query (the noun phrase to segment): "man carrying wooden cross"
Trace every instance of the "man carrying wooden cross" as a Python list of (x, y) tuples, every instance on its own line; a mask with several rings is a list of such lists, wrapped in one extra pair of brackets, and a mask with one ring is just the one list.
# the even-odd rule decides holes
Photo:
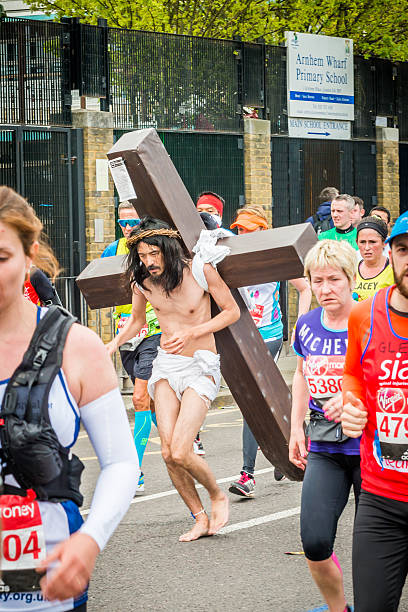
[[(206, 535), (213, 535), (228, 522), (228, 497), (221, 491), (206, 461), (193, 453), (193, 440), (204, 420), (210, 404), (218, 393), (220, 382), (220, 362), (215, 345), (214, 333), (230, 325), (239, 319), (240, 311), (229, 289), (212, 265), (204, 263), (198, 283), (192, 271), (192, 261), (185, 256), (177, 231), (171, 229), (166, 223), (147, 216), (128, 239), (129, 255), (127, 265), (127, 275), (133, 286), (131, 316), (129, 322), (107, 346), (109, 353), (113, 354), (124, 342), (136, 335), (145, 323), (145, 305), (148, 300), (156, 312), (162, 331), (161, 343), (148, 386), (149, 392), (155, 403), (158, 428), (161, 440), (163, 457), (173, 483), (194, 517), (196, 523), (191, 530), (180, 537), (179, 541), (192, 541)], [(195, 487), (194, 478), (206, 488), (211, 500), (211, 519), (208, 518)], [(211, 319), (210, 295), (221, 311)]]

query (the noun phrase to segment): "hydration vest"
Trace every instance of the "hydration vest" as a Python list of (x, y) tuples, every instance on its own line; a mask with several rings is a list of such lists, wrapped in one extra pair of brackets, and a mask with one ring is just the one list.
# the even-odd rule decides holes
[(4, 493), (13, 493), (26, 496), (26, 490), (34, 489), (38, 500), (58, 502), (71, 499), (80, 507), (83, 502), (83, 497), (79, 491), (80, 479), (84, 466), (78, 457), (61, 445), (50, 421), (48, 406), (49, 392), (62, 364), (64, 346), (69, 329), (76, 320), (69, 312), (58, 306), (51, 306), (38, 323), (23, 359), (8, 382), (1, 406), (0, 417), (0, 430), (2, 469), (3, 482), (7, 474), (13, 475), (21, 489), (4, 484)]

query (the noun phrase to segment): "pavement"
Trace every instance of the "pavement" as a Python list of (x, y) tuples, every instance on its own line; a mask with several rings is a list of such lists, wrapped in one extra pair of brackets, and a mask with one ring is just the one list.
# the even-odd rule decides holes
[[(172, 486), (162, 459), (157, 429), (153, 425), (143, 462), (145, 478), (145, 493), (135, 497), (127, 514), (98, 560), (90, 586), (88, 612), (108, 611), (120, 612), (165, 610), (169, 612), (255, 610), (259, 612), (319, 612), (327, 609), (321, 596), (310, 576), (302, 550), (299, 534), (299, 521), (301, 484), (286, 480), (275, 482), (272, 467), (259, 451), (256, 468), (256, 497), (250, 500), (228, 493), (228, 485), (238, 477), (242, 462), (242, 417), (227, 388), (223, 388), (216, 407), (209, 410), (201, 436), (206, 452), (206, 458), (223, 490), (229, 494), (230, 504), (230, 519), (226, 528), (218, 535), (190, 543), (178, 543), (178, 537), (192, 526), (192, 520), (187, 509)], [(351, 540), (354, 504), (353, 498), (347, 505), (339, 523), (335, 550), (344, 571), (345, 590), (348, 601), (352, 604), (351, 573)], [(82, 491), (85, 496), (83, 511), (86, 518), (99, 469), (97, 460), (86, 433), (81, 430), (75, 451), (85, 463)], [(405, 589), (399, 611), (408, 612), (408, 593)], [(199, 489), (205, 508), (210, 510), (208, 497)], [(132, 412), (128, 411), (131, 426)]]

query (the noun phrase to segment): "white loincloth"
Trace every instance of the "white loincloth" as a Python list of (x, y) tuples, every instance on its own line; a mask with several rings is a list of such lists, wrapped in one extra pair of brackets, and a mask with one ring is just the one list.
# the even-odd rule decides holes
[(184, 391), (188, 388), (192, 388), (205, 401), (213, 401), (217, 395), (220, 385), (221, 378), (220, 369), (220, 359), (219, 355), (207, 350), (196, 350), (192, 358), (176, 354), (172, 354), (168, 353), (159, 347), (157, 356), (153, 362), (152, 374), (148, 382), (148, 392), (152, 399), (154, 399), (155, 384), (162, 379), (167, 380), (170, 386), (176, 394), (180, 401)]

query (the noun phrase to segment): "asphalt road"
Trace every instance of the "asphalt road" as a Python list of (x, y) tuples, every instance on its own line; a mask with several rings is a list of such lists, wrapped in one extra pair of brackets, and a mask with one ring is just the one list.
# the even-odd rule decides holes
[[(157, 429), (153, 426), (143, 464), (145, 476), (145, 493), (135, 498), (127, 514), (98, 561), (90, 587), (88, 612), (108, 611), (112, 612), (149, 611), (219, 611), (254, 610), (258, 612), (300, 612), (325, 610), (324, 603), (309, 574), (304, 556), (284, 554), (302, 551), (299, 533), (299, 509), (301, 484), (287, 481), (275, 482), (272, 467), (259, 451), (257, 460), (256, 495), (255, 499), (244, 499), (230, 494), (230, 520), (225, 533), (191, 543), (178, 543), (178, 536), (188, 530), (192, 521), (186, 508), (172, 487), (161, 457)], [(209, 411), (202, 434), (207, 459), (225, 492), (238, 474), (242, 463), (241, 443), (242, 417), (235, 405)], [(354, 501), (350, 500), (340, 521), (335, 549), (343, 568), (347, 598), (352, 603), (351, 580), (351, 541)], [(97, 461), (85, 432), (81, 432), (75, 449), (86, 465), (82, 489), (85, 495), (84, 511), (89, 508), (93, 489), (99, 470)], [(408, 593), (406, 588), (399, 611), (408, 612)], [(208, 499), (203, 493), (204, 506), (209, 509)]]

